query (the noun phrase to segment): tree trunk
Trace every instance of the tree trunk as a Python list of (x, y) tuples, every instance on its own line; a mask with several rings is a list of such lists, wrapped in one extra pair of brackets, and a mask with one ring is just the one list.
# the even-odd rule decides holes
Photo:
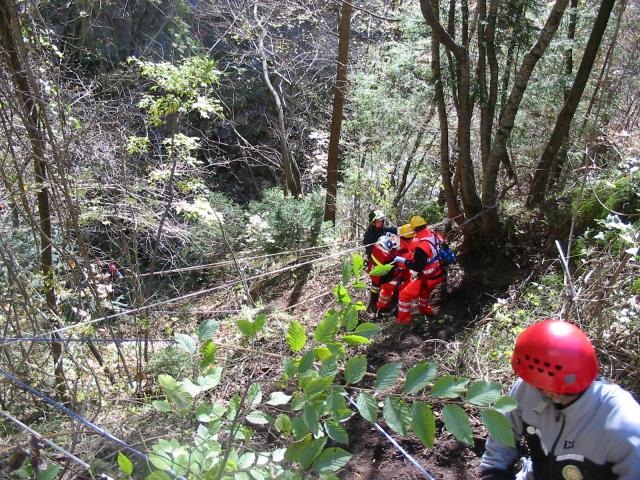
[(552, 134), (538, 163), (530, 189), (528, 201), (528, 205), (539, 205), (544, 198), (547, 190), (547, 185), (552, 165), (560, 148), (566, 139), (576, 110), (583, 93), (591, 71), (614, 4), (616, 0), (602, 0), (597, 16), (571, 90), (563, 107), (557, 118)]
[(328, 156), (326, 190), (324, 221), (329, 221), (335, 224), (336, 214), (336, 203), (340, 137), (343, 117), (343, 108), (346, 94), (347, 82), (347, 69), (350, 39), (352, 6), (350, 2), (344, 0), (342, 4), (339, 32), (338, 57), (336, 71), (336, 86), (334, 95), (332, 117), (328, 150)]
[(282, 163), (287, 189), (294, 196), (300, 196), (302, 193), (297, 165), (291, 155), (288, 143), (288, 137), (284, 113), (284, 109), (281, 98), (271, 82), (269, 75), (268, 63), (266, 53), (264, 46), (264, 37), (266, 33), (258, 17), (257, 11), (258, 3), (254, 3), (254, 16), (261, 29), (258, 42), (258, 46), (262, 63), (262, 70), (264, 80), (270, 95), (273, 101), (277, 119), (276, 128), (280, 141), (280, 147), (282, 159)]
[[(613, 53), (616, 47), (623, 16), (627, 5), (627, 0), (623, 0), (619, 7), (619, 11), (613, 36), (605, 57), (595, 88), (590, 100), (582, 125), (581, 124), (580, 132), (584, 131), (588, 119), (591, 113), (594, 103), (600, 92), (600, 88), (602, 87), (604, 92), (604, 85), (609, 85), (609, 79), (610, 67), (613, 62)], [(629, 58), (634, 58), (634, 52), (629, 55)], [(601, 98), (598, 107), (602, 106), (603, 102)], [(594, 118), (598, 119), (598, 110)]]
[[(433, 33), (431, 41), (431, 68), (434, 85), (435, 95), (435, 99), (438, 109), (438, 113), (440, 137), (440, 170), (443, 186), (444, 195), (447, 208), (447, 218), (451, 219), (456, 218), (461, 224), (460, 210), (452, 184), (449, 145), (449, 136), (448, 121), (441, 75), (440, 44)], [(439, 20), (439, 0), (432, 0), (432, 7), (437, 20)]]
[[(534, 68), (548, 46), (559, 25), (569, 0), (556, 0), (556, 1), (536, 42), (525, 56), (519, 70), (498, 126), (488, 162), (483, 174), (482, 204), (487, 208), (497, 204), (497, 179), (500, 163), (507, 152), (506, 148), (520, 104)], [(494, 242), (499, 232), (499, 224), (497, 208), (491, 208), (483, 215), (482, 224), (482, 233), (487, 242)]]
[(480, 139), (480, 155), (483, 168), (487, 163), (490, 150), (491, 132), (491, 121), (488, 117), (488, 94), (486, 72), (486, 58), (487, 54), (486, 41), (486, 0), (479, 0), (477, 6), (479, 21), (477, 29), (478, 55), (476, 69), (476, 73), (479, 97), (480, 125), (480, 129), (479, 133)]
[[(470, 63), (467, 49), (456, 43), (450, 35), (443, 28), (431, 5), (429, 0), (421, 0), (421, 9), (426, 22), (431, 26), (434, 38), (455, 56), (458, 66), (459, 77), (458, 88), (458, 97), (459, 107), (457, 140), (460, 151), (458, 161), (462, 199), (465, 215), (472, 216), (480, 213), (482, 206), (475, 185), (475, 179), (470, 146), (471, 118), (470, 77)], [(476, 241), (475, 229), (470, 223), (465, 232), (465, 242), (468, 246)], [(468, 22), (463, 19), (463, 37), (468, 34), (468, 27), (464, 27)]]
[[(40, 266), (45, 285), (44, 290), (47, 306), (51, 313), (51, 325), (55, 328), (59, 328), (56, 294), (54, 287), (54, 277), (52, 253), (52, 231), (49, 201), (49, 191), (47, 185), (47, 165), (45, 157), (45, 147), (44, 136), (38, 127), (40, 114), (35, 99), (35, 93), (26, 74), (20, 54), (20, 46), (23, 41), (16, 9), (11, 0), (0, 0), (0, 39), (8, 72), (14, 85), (22, 119), (31, 145), (35, 179), (38, 186), (37, 199), (39, 218)], [(64, 371), (62, 362), (63, 346), (61, 342), (52, 342), (51, 346), (54, 365), (56, 389), (60, 398), (65, 401), (67, 400)], [(60, 338), (56, 333), (53, 338)]]

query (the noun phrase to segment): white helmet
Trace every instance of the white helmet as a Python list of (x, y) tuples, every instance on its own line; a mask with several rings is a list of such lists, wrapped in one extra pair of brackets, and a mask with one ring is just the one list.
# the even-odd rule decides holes
[(377, 244), (386, 252), (399, 248), (400, 244), (400, 239), (396, 234), (388, 233), (378, 238)]

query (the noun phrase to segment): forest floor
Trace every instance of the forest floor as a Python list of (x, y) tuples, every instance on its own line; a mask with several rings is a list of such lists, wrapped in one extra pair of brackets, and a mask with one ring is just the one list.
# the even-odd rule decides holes
[[(494, 272), (498, 280), (492, 283), (490, 292), (483, 288), (481, 279), (463, 279), (460, 267), (456, 266), (450, 274), (445, 288), (438, 287), (432, 300), (434, 314), (430, 317), (414, 318), (412, 327), (396, 325), (394, 316), (386, 316), (376, 321), (383, 327), (381, 332), (366, 349), (370, 369), (391, 361), (400, 361), (407, 365), (414, 365), (420, 362), (431, 361), (439, 364), (443, 358), (448, 357), (450, 363), (463, 362), (461, 352), (456, 351), (463, 345), (458, 340), (475, 325), (489, 306), (495, 302), (495, 296), (507, 290), (522, 273), (510, 262), (502, 262)], [(353, 455), (347, 466), (339, 473), (340, 478), (347, 480), (408, 480), (425, 478), (373, 425), (355, 414), (347, 424), (350, 439), (349, 450)], [(437, 426), (437, 437), (433, 448), (427, 448), (418, 439), (402, 439), (396, 435), (379, 419), (380, 425), (397, 440), (404, 449), (437, 480), (474, 480), (479, 478), (478, 469), (486, 438), (486, 431), (479, 421), (474, 424), (474, 447), (469, 447), (454, 439), (452, 435), (443, 430), (443, 425), (436, 412)], [(308, 293), (317, 293), (339, 282), (339, 276), (328, 272), (315, 272), (302, 288), (303, 294), (299, 295), (300, 285), (294, 286), (289, 293), (281, 290), (282, 296), (272, 304), (281, 308), (288, 304), (303, 302)], [(332, 296), (327, 296), (318, 301), (307, 303), (295, 310), (295, 315), (308, 319), (321, 319), (324, 312), (335, 305)], [(366, 304), (368, 300), (368, 292), (363, 290), (361, 300)]]
[[(242, 294), (236, 289), (221, 291), (167, 314), (155, 318), (152, 329), (160, 336), (171, 331), (190, 334), (197, 330), (198, 322), (208, 318), (220, 318), (220, 326), (216, 336), (220, 342), (217, 363), (225, 368), (224, 381), (212, 394), (218, 400), (229, 399), (237, 392), (255, 382), (264, 382), (264, 394), (268, 396), (273, 385), (282, 375), (282, 357), (290, 354), (284, 338), (285, 326), (292, 319), (296, 319), (311, 333), (328, 310), (337, 306), (331, 289), (341, 281), (341, 267), (335, 262), (324, 262), (281, 275), (264, 279), (252, 285), (251, 296), (268, 311), (284, 321), (270, 323), (262, 337), (248, 342), (240, 336), (229, 313), (240, 307)], [(390, 361), (400, 361), (407, 367), (424, 361), (437, 363), (441, 374), (461, 374), (465, 362), (469, 361), (464, 352), (464, 337), (483, 319), (492, 304), (520, 279), (523, 271), (510, 262), (494, 262), (494, 272), (483, 271), (476, 279), (464, 277), (461, 265), (451, 267), (446, 287), (438, 287), (433, 298), (434, 316), (415, 318), (412, 327), (396, 325), (394, 315), (375, 320), (382, 328), (381, 333), (373, 338), (371, 344), (358, 347), (360, 353), (367, 354), (369, 372)], [(354, 456), (339, 473), (340, 478), (346, 480), (406, 480), (426, 478), (373, 425), (356, 414), (347, 422), (350, 443), (346, 449)], [(437, 480), (475, 480), (479, 478), (477, 470), (484, 447), (486, 431), (479, 421), (472, 420), (474, 447), (469, 447), (457, 441), (444, 428), (436, 407), (436, 439), (434, 448), (428, 448), (415, 438), (402, 438), (392, 432), (381, 418), (378, 423), (425, 469)], [(189, 441), (191, 426), (187, 420), (177, 422), (176, 417), (159, 414), (152, 409), (140, 408), (115, 398), (103, 404), (95, 423), (106, 425), (117, 436), (134, 446), (145, 448), (149, 439), (168, 438)], [(110, 465), (118, 449), (100, 437), (85, 437), (78, 447)], [(252, 442), (257, 449), (268, 443), (270, 451), (284, 445), (275, 445), (282, 440), (266, 429), (254, 428), (256, 435)], [(143, 384), (146, 396), (153, 397), (161, 393), (151, 373)], [(368, 303), (368, 289), (352, 292), (356, 299)], [(112, 396), (119, 397), (123, 394), (113, 387), (104, 386)], [(115, 351), (110, 349), (110, 360), (117, 362)], [(134, 350), (124, 352), (134, 360)], [(154, 355), (160, 352), (161, 346), (155, 346)]]

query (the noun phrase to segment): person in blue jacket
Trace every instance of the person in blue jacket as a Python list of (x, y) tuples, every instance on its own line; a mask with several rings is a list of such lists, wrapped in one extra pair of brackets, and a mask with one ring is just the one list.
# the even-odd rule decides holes
[[(512, 367), (519, 378), (509, 394), (518, 401), (518, 407), (508, 414), (516, 439), (524, 438), (528, 448), (528, 456), (521, 458), (523, 452), (489, 438), (480, 466), (480, 479), (488, 480), (640, 480), (640, 406), (629, 393), (618, 386), (597, 379), (599, 367), (594, 348), (584, 332), (574, 325), (564, 321), (544, 320), (525, 329), (518, 337), (511, 360)], [(514, 465), (519, 460), (521, 465), (517, 473)]]

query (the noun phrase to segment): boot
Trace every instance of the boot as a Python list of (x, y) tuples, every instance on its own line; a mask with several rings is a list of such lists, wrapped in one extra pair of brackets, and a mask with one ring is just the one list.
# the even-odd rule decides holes
[(378, 311), (377, 307), (377, 303), (379, 298), (379, 293), (377, 293), (371, 292), (371, 294), (369, 304), (366, 310), (367, 313), (374, 313), (374, 314)]

